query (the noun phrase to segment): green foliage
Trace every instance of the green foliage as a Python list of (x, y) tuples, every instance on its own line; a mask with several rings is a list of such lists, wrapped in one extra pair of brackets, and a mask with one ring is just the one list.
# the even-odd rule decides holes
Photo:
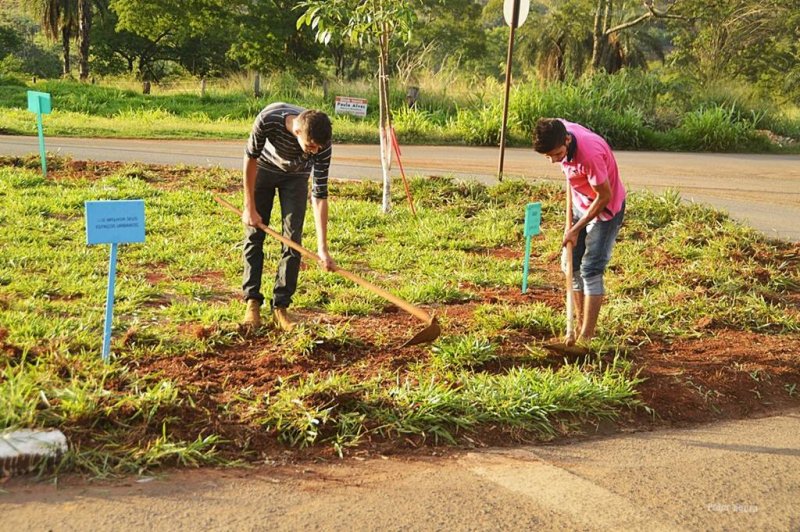
[(758, 121), (758, 117), (746, 118), (741, 116), (734, 106), (727, 108), (720, 106), (716, 106), (691, 112), (686, 115), (675, 134), (678, 149), (690, 151), (715, 151), (719, 152), (738, 151), (754, 146), (762, 138), (755, 135), (755, 127)]
[(454, 120), (454, 128), (459, 135), (467, 144), (480, 145), (498, 145), (502, 123), (502, 102), (493, 102), (477, 108), (459, 109)]
[(375, 42), (386, 32), (390, 35), (395, 34), (407, 41), (416, 19), (415, 0), (305, 0), (298, 3), (295, 9), (303, 12), (296, 24), (297, 28), (306, 25), (315, 30), (317, 41), (328, 45), (335, 36), (337, 40), (345, 40), (362, 45), (366, 42)]
[[(637, 404), (635, 379), (626, 360), (585, 360), (580, 364), (542, 366), (541, 342), (564, 331), (562, 308), (539, 301), (523, 305), (488, 301), (483, 290), (519, 291), (519, 261), (488, 254), (495, 247), (522, 249), (521, 207), (533, 197), (542, 202), (545, 220), (563, 219), (563, 192), (554, 184), (511, 181), (492, 187), (446, 179), (414, 179), (410, 184), (419, 198), (417, 219), (403, 208), (382, 217), (373, 201), (381, 192), (375, 183), (335, 183), (330, 246), (342, 265), (409, 299), (435, 305), (446, 334), (432, 349), (412, 348), (385, 364), (374, 357), (388, 349), (393, 331), (363, 338), (353, 314), (375, 318), (388, 310), (384, 301), (338, 277), (313, 269), (304, 270), (302, 289), (295, 302), (300, 312), (324, 316), (282, 335), (266, 330), (262, 339), (241, 338), (237, 325), (243, 307), (234, 294), (240, 280), (240, 227), (213, 204), (207, 192), (227, 189), (238, 181), (237, 173), (219, 169), (174, 167), (169, 177), (151, 168), (130, 164), (106, 176), (42, 179), (35, 158), (0, 160), (0, 341), (0, 427), (60, 427), (75, 444), (61, 466), (100, 474), (138, 472), (163, 465), (221, 464), (234, 448), (238, 457), (255, 434), (272, 437), (295, 447), (329, 444), (339, 453), (371, 436), (428, 438), (445, 443), (487, 425), (545, 439), (582, 420), (612, 417)], [(681, 202), (676, 192), (630, 194), (626, 221), (606, 280), (612, 296), (601, 315), (598, 344), (622, 353), (657, 336), (670, 340), (707, 336), (725, 328), (788, 335), (800, 333), (800, 317), (790, 303), (800, 284), (795, 247), (766, 239), (711, 209)], [(110, 365), (100, 361), (102, 308), (107, 272), (107, 247), (84, 245), (83, 208), (86, 199), (147, 199), (148, 241), (121, 249)], [(267, 367), (283, 371), (280, 381), (261, 383), (259, 391), (232, 386), (223, 378), (207, 388), (193, 380), (167, 379), (157, 373), (161, 363), (179, 357), (200, 373), (209, 358), (229, 357), (244, 373)], [(534, 256), (556, 255), (561, 240), (556, 230), (535, 240)], [(480, 298), (472, 313), (449, 313), (450, 306)], [(56, 158), (49, 167), (68, 176), (72, 164)], [(277, 262), (280, 247), (267, 245), (267, 263)], [(543, 289), (552, 281), (535, 276), (530, 286)], [(297, 373), (294, 366), (303, 364), (314, 370)]]
[(495, 347), (487, 339), (475, 336), (462, 336), (460, 337), (446, 337), (438, 341), (431, 349), (433, 362), (436, 366), (447, 369), (473, 368), (484, 364), (496, 358)]
[(682, 70), (696, 79), (706, 82), (724, 79), (744, 80), (775, 96), (782, 101), (796, 100), (799, 93), (797, 81), (800, 71), (800, 48), (796, 32), (800, 18), (795, 0), (729, 0), (711, 3), (694, 0), (688, 0), (678, 6), (680, 13), (695, 20), (694, 24), (673, 24), (675, 50), (674, 61)]
[[(762, 151), (797, 151), (796, 143), (782, 141), (783, 146), (772, 145), (756, 130), (767, 129), (788, 137), (800, 137), (799, 117), (752, 95), (738, 92), (723, 84), (703, 96), (693, 95), (696, 87), (686, 79), (661, 82), (655, 74), (600, 75), (574, 83), (520, 84), (513, 89), (510, 105), (507, 141), (511, 146), (529, 146), (532, 127), (540, 117), (554, 116), (584, 124), (605, 137), (615, 149)], [(203, 137), (244, 138), (258, 112), (270, 101), (290, 101), (329, 112), (334, 118), (334, 139), (338, 142), (377, 142), (378, 105), (375, 91), (362, 83), (339, 83), (329, 91), (367, 97), (371, 109), (365, 120), (333, 114), (332, 102), (324, 98), (321, 87), (289, 73), (262, 78), (263, 98), (254, 99), (248, 94), (251, 80), (236, 80), (239, 86), (228, 90), (209, 89), (203, 98), (198, 97), (198, 85), (192, 81), (190, 90), (159, 90), (159, 94), (143, 95), (132, 89), (115, 88), (63, 81), (38, 82), (34, 88), (52, 93), (54, 112), (44, 119), (49, 134), (60, 135), (190, 138)], [(496, 81), (486, 80), (479, 90), (435, 94), (435, 105), (423, 101), (415, 109), (401, 105), (402, 93), (392, 92), (394, 123), (400, 143), (498, 145), (503, 106)], [(14, 77), (0, 88), (0, 115), (5, 132), (35, 134), (26, 109), (26, 86)]]
[(237, 62), (243, 67), (261, 72), (279, 71), (305, 75), (315, 73), (315, 61), (320, 54), (321, 48), (313, 42), (313, 38), (310, 31), (302, 31), (296, 30), (299, 15), (295, 9), (296, 2), (283, 0), (264, 2), (246, 2), (243, 11), (237, 13), (238, 31), (228, 53), (229, 57)]

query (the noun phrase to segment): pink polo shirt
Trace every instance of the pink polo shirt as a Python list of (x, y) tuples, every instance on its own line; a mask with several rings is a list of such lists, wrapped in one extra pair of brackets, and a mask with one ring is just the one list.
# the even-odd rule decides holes
[(609, 145), (602, 137), (585, 127), (578, 124), (559, 119), (565, 126), (568, 133), (572, 134), (577, 144), (577, 149), (573, 152), (570, 161), (568, 156), (561, 162), (561, 166), (566, 176), (572, 192), (574, 205), (582, 212), (586, 212), (597, 195), (592, 188), (608, 180), (611, 190), (611, 198), (608, 204), (597, 218), (603, 221), (610, 220), (619, 212), (626, 197), (626, 192), (619, 175), (617, 164), (615, 158)]

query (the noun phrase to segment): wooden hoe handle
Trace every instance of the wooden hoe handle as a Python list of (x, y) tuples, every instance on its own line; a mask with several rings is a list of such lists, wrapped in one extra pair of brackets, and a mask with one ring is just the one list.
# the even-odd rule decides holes
[[(408, 313), (416, 317), (427, 324), (431, 324), (433, 317), (422, 308), (415, 306), (349, 271), (343, 269), (337, 266), (334, 272), (346, 278), (389, 301)], [(297, 243), (270, 228), (262, 222), (257, 227), (289, 247), (299, 252), (310, 260), (319, 261), (319, 256)], [(216, 196), (213, 198), (220, 204), (235, 213), (241, 218), (242, 212), (233, 205), (220, 197)]]

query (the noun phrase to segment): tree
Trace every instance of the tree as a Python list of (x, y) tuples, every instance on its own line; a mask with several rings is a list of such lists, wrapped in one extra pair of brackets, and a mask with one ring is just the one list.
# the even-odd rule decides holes
[(290, 70), (300, 74), (306, 74), (315, 69), (313, 65), (320, 52), (320, 45), (316, 43), (310, 32), (299, 32), (296, 28), (297, 19), (300, 15), (291, 9), (297, 2), (286, 0), (242, 0), (236, 12), (235, 26), (239, 31), (227, 55), (246, 68), (260, 72), (275, 70), (285, 71)]
[(71, 71), (70, 58), (70, 40), (79, 33), (79, 24), (78, 0), (25, 0), (24, 6), (38, 18), (46, 35), (53, 40), (60, 39), (63, 52), (63, 76), (69, 76)]
[(722, 0), (712, 3), (695, 0), (682, 0), (682, 13), (693, 20), (693, 24), (676, 27), (674, 62), (701, 82), (711, 81), (727, 77), (757, 83), (774, 94), (791, 98), (800, 96), (800, 11), (797, 7), (797, 0)]
[(57, 47), (40, 41), (41, 34), (39, 25), (26, 14), (13, 11), (9, 13), (0, 13), (0, 71), (32, 75), (47, 78), (57, 77), (62, 69), (61, 61)]
[(90, 34), (92, 22), (93, 2), (90, 0), (77, 0), (77, 10), (79, 43), (79, 79), (85, 82), (89, 77), (89, 61), (90, 39)]
[(486, 54), (486, 33), (481, 25), (482, 2), (474, 0), (423, 0), (418, 13), (419, 18), (412, 43), (408, 51), (408, 56), (423, 57), (427, 53), (429, 57), (429, 68), (438, 71), (448, 64), (456, 63), (472, 70), (483, 70), (482, 61)]
[(101, 74), (118, 74), (124, 72), (141, 75), (146, 72), (149, 79), (153, 79), (157, 77), (153, 70), (153, 63), (160, 59), (166, 58), (170, 55), (165, 46), (125, 30), (117, 30), (118, 18), (113, 10), (101, 12), (92, 26), (92, 40), (93, 68)]
[(624, 62), (622, 55), (623, 48), (621, 34), (635, 27), (656, 19), (686, 20), (685, 16), (669, 13), (681, 0), (666, 0), (662, 9), (657, 8), (655, 0), (643, 0), (642, 5), (637, 10), (632, 3), (624, 0), (594, 0), (594, 17), (592, 35), (592, 47), (591, 68), (593, 72), (603, 69), (611, 73), (619, 70)]
[[(666, 41), (661, 26), (661, 20), (684, 20), (683, 16), (668, 12), (678, 0), (670, 1), (664, 9), (657, 9), (651, 0), (585, 0), (566, 0), (561, 2), (543, 1), (532, 4), (531, 9), (535, 14), (537, 23), (524, 25), (520, 30), (520, 56), (530, 64), (535, 65), (541, 78), (563, 80), (603, 70), (613, 74), (624, 67), (646, 67), (649, 57), (664, 58)], [(486, 6), (498, 11), (502, 2), (493, 0)]]
[(380, 149), (383, 178), (383, 192), (382, 211), (387, 214), (391, 208), (390, 183), (389, 171), (391, 144), (391, 115), (389, 107), (389, 43), (393, 35), (399, 37), (404, 43), (408, 43), (416, 18), (414, 0), (304, 0), (297, 5), (298, 9), (305, 10), (297, 22), (297, 28), (307, 25), (316, 30), (317, 40), (328, 45), (334, 37), (361, 45), (368, 44), (375, 46), (378, 58), (379, 120)]
[(138, 52), (139, 74), (145, 79), (157, 77), (151, 66), (157, 58), (176, 60), (195, 75), (205, 75), (217, 69), (224, 69), (225, 56), (236, 33), (233, 23), (235, 11), (239, 6), (239, 1), (231, 2), (223, 0), (110, 0), (110, 9), (118, 16), (117, 31), (127, 31), (146, 40), (146, 47)]

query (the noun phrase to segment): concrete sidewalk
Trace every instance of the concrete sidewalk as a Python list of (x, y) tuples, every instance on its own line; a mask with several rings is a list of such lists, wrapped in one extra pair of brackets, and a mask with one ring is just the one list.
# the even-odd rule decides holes
[(691, 429), (636, 433), (566, 445), (548, 445), (458, 453), (442, 457), (381, 457), (289, 466), (264, 466), (251, 470), (207, 470), (175, 472), (142, 484), (137, 478), (105, 484), (77, 482), (62, 488), (13, 480), (0, 497), (0, 527), (4, 530), (372, 530), (787, 530), (800, 531), (800, 410), (773, 417), (711, 424)]

